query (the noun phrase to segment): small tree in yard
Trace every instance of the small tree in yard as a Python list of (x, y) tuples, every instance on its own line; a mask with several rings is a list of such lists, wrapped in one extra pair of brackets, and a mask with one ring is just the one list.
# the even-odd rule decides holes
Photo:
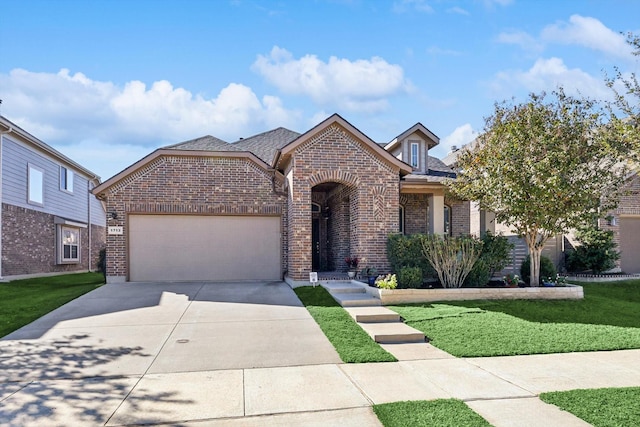
[(434, 235), (429, 235), (422, 242), (424, 256), (431, 264), (437, 273), (443, 287), (448, 288), (457, 288), (461, 287), (465, 279), (472, 269), (481, 254), (482, 244), (480, 240), (470, 237), (454, 237)]
[(576, 238), (582, 244), (569, 254), (568, 264), (575, 269), (582, 269), (591, 270), (594, 274), (599, 274), (615, 267), (616, 261), (620, 258), (620, 254), (616, 249), (616, 244), (613, 239), (613, 232), (609, 230), (602, 230), (595, 227), (590, 227), (579, 230), (576, 234)]
[(457, 179), (450, 183), (451, 191), (460, 198), (477, 201), (482, 209), (495, 212), (496, 220), (513, 227), (526, 241), (531, 258), (530, 286), (539, 286), (540, 256), (545, 243), (550, 237), (579, 227), (606, 213), (616, 205), (622, 183), (626, 173), (623, 164), (626, 145), (603, 123), (605, 116), (603, 111), (594, 101), (567, 96), (560, 88), (550, 100), (545, 93), (531, 94), (526, 102), (518, 104), (504, 102), (496, 104), (494, 113), (486, 121), (486, 128), (475, 149), (463, 151), (458, 160), (459, 173)]

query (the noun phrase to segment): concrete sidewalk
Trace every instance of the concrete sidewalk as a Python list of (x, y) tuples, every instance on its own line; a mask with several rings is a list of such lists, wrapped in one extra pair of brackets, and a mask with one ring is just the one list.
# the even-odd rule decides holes
[(145, 284), (108, 285), (71, 303), (0, 341), (0, 425), (19, 426), (66, 425), (136, 425), (140, 424), (214, 426), (381, 426), (370, 405), (405, 400), (460, 398), (495, 426), (585, 426), (583, 421), (536, 398), (540, 392), (585, 388), (640, 386), (640, 350), (486, 358), (457, 359), (427, 344), (393, 345), (392, 350), (402, 360), (396, 363), (342, 364), (327, 340), (288, 287), (265, 283), (243, 288), (231, 283), (227, 288), (195, 283), (170, 285)]

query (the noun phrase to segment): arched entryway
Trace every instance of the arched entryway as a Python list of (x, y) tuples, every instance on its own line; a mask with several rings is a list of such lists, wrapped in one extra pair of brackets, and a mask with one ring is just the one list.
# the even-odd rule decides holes
[(357, 205), (357, 188), (352, 185), (331, 181), (318, 184), (312, 187), (312, 202), (310, 211), (312, 224), (311, 232), (312, 248), (312, 270), (320, 272), (345, 272), (349, 269), (344, 261), (346, 257), (354, 256), (355, 252), (352, 246), (352, 239), (355, 215), (353, 211)]

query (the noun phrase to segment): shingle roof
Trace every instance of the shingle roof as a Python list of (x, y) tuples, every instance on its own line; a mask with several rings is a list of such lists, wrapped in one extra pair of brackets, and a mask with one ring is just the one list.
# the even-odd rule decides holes
[(271, 166), (277, 151), (300, 136), (300, 134), (282, 127), (247, 138), (239, 140), (231, 145), (241, 151), (247, 151), (251, 152)]
[(446, 165), (443, 161), (437, 158), (432, 156), (428, 156), (428, 165), (429, 173), (431, 172), (456, 173), (451, 167)]
[(164, 147), (167, 149), (186, 150), (207, 151), (239, 151), (234, 146), (224, 141), (212, 136), (209, 135)]

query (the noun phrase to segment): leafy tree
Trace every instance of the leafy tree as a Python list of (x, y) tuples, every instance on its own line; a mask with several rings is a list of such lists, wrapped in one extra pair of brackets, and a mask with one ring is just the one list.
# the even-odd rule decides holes
[[(605, 78), (607, 85), (613, 90), (615, 97), (614, 102), (608, 104), (611, 115), (610, 127), (617, 132), (621, 139), (627, 142), (631, 147), (631, 156), (636, 162), (636, 167), (640, 166), (640, 82), (636, 73), (625, 74), (620, 69), (616, 67), (614, 76)], [(633, 55), (640, 56), (640, 36), (629, 33), (627, 35), (627, 42), (633, 50)]]
[(479, 137), (479, 144), (473, 149), (463, 151), (458, 159), (459, 177), (450, 183), (450, 190), (459, 197), (479, 202), (480, 208), (495, 212), (496, 220), (513, 227), (526, 241), (531, 258), (530, 286), (538, 286), (540, 275), (540, 256), (545, 243), (550, 237), (591, 222), (616, 206), (626, 172), (621, 163), (624, 153), (624, 143), (604, 124), (605, 112), (597, 103), (591, 100), (569, 96), (560, 88), (549, 97), (544, 93), (530, 94), (526, 102), (518, 104), (511, 102), (496, 103), (494, 113), (486, 120), (485, 133)]

